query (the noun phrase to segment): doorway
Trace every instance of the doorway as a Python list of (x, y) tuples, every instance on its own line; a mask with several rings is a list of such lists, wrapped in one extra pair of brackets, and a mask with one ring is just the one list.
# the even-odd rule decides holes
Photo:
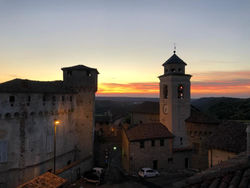
[(153, 169), (156, 169), (157, 171), (158, 167), (158, 160), (154, 160), (153, 163)]
[(189, 168), (189, 158), (185, 158), (185, 168)]

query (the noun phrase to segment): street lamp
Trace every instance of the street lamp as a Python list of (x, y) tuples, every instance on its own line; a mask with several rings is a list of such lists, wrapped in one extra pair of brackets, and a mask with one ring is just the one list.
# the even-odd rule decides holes
[(56, 126), (60, 124), (60, 121), (55, 119), (54, 122), (54, 175), (56, 171)]

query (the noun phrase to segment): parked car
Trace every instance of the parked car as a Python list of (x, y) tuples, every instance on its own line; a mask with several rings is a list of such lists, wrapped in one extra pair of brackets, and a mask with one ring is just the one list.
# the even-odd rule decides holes
[(102, 173), (99, 171), (95, 169), (92, 169), (92, 170), (85, 172), (83, 178), (85, 182), (93, 183), (97, 185), (99, 185), (103, 183), (104, 181), (104, 173)]
[(100, 175), (105, 173), (104, 169), (100, 167), (94, 167), (93, 170), (94, 171), (98, 174)]
[(160, 174), (158, 171), (150, 168), (141, 168), (138, 173), (139, 176), (143, 178), (149, 177), (153, 177), (161, 175)]

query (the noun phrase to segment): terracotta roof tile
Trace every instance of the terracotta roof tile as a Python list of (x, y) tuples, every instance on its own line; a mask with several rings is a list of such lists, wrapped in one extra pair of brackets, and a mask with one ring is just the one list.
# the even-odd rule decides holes
[(182, 64), (186, 65), (186, 63), (174, 53), (163, 65), (164, 66), (168, 64)]
[(145, 102), (144, 102), (140, 104), (133, 105), (133, 106), (131, 110), (132, 113), (145, 113), (149, 114), (147, 113), (154, 114), (159, 114), (159, 108), (160, 110), (159, 103), (160, 102), (153, 102), (147, 101)]
[(129, 141), (134, 141), (151, 139), (162, 138), (171, 138), (175, 137), (173, 135), (163, 124), (159, 123), (148, 123), (146, 124), (141, 124), (131, 128), (129, 128), (126, 130), (125, 131)]
[(246, 153), (243, 153), (232, 159), (224, 162), (216, 166), (215, 166), (193, 176), (183, 180), (174, 184), (174, 187), (183, 188), (199, 187), (202, 188), (237, 188), (250, 187), (250, 163), (248, 159), (245, 154)]
[(219, 120), (216, 119), (202, 112), (198, 109), (195, 107), (191, 105), (191, 114), (189, 118), (185, 120), (187, 121), (185, 122), (198, 123), (213, 124), (219, 124)]
[(67, 180), (60, 177), (56, 175), (49, 172), (47, 172), (23, 184), (18, 186), (18, 188), (57, 188), (63, 185), (67, 182)]
[(232, 121), (224, 121), (223, 123), (218, 126), (217, 130), (212, 136), (208, 137), (207, 142), (208, 147), (214, 149), (219, 149), (231, 152), (239, 153), (245, 151), (246, 149), (246, 124), (240, 123), (242, 122)]

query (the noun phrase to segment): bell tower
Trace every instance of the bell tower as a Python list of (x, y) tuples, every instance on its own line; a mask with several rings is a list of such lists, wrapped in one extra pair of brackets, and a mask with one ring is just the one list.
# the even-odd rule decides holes
[(185, 73), (185, 69), (186, 63), (176, 55), (176, 50), (174, 53), (163, 65), (164, 69), (164, 75), (159, 76), (160, 82), (160, 122), (165, 125), (174, 136), (175, 136), (173, 144), (173, 148), (183, 148), (189, 146), (188, 138), (185, 124), (185, 120), (190, 116), (190, 81), (191, 75)]

